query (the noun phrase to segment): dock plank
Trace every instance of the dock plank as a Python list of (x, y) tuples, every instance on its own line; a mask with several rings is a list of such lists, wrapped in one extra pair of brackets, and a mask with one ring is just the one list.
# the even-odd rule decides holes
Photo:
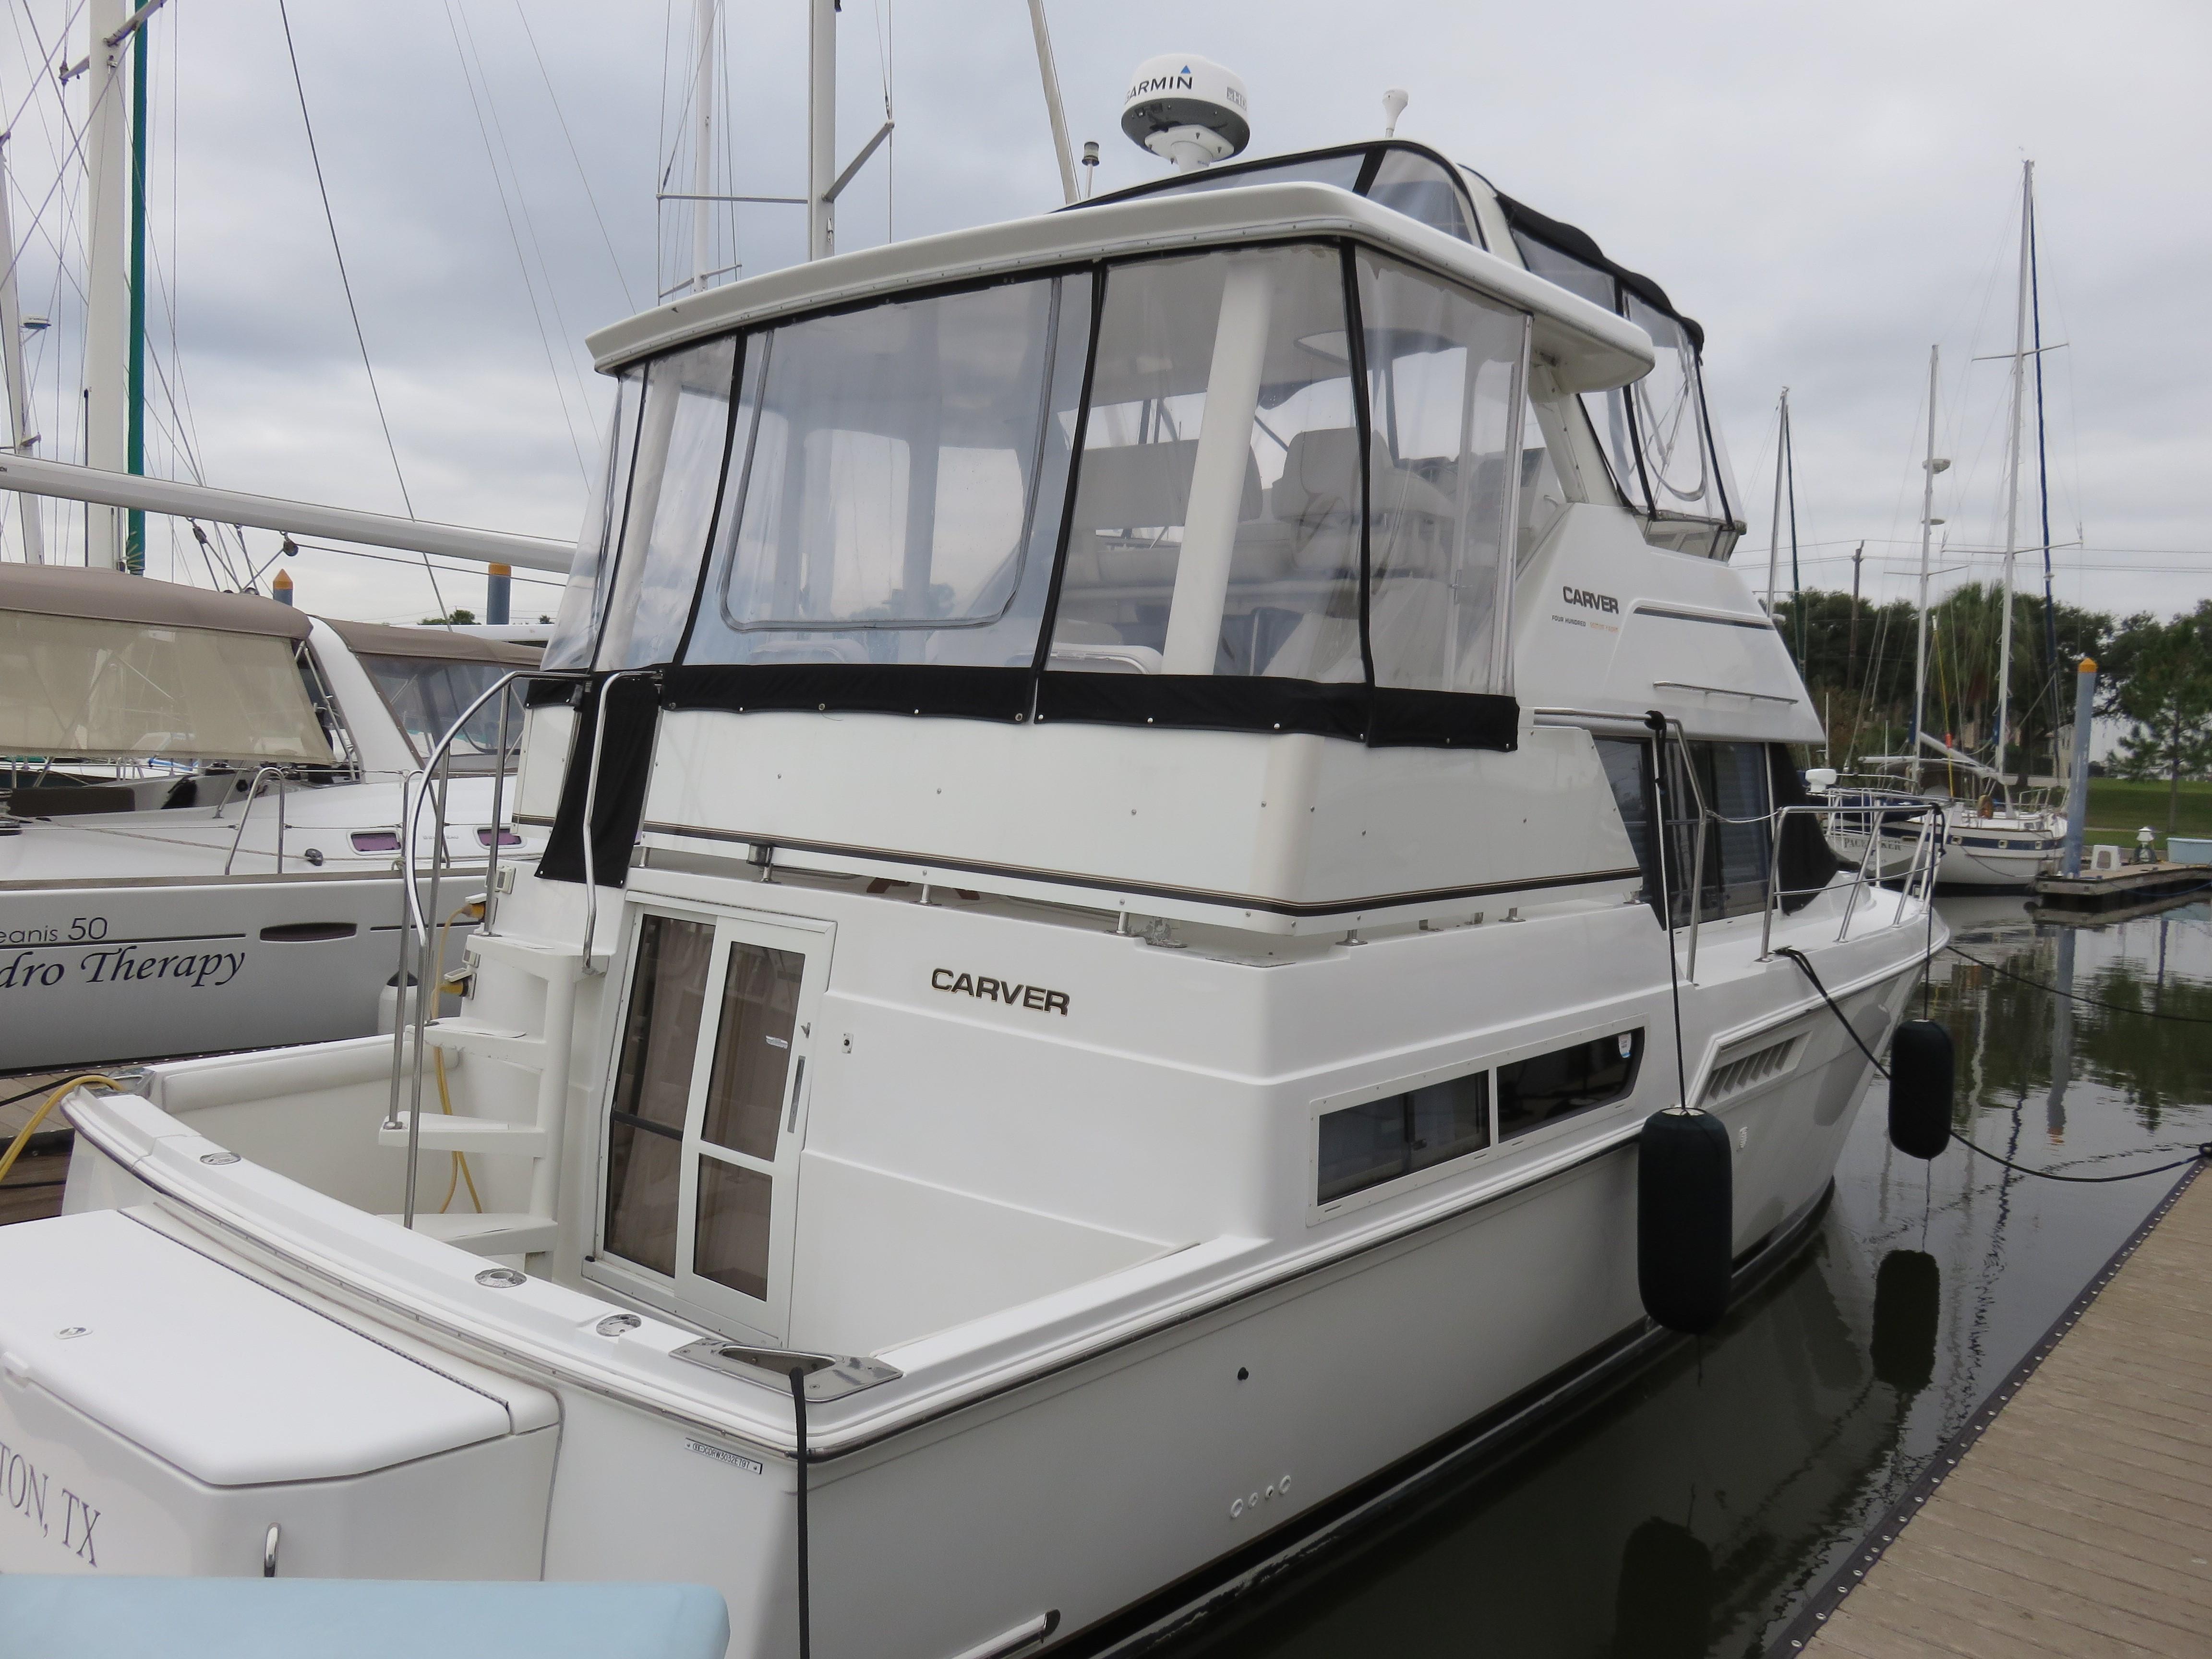
[(2198, 1659), (2212, 1652), (2207, 1615), (2212, 1614), (2212, 1179), (2192, 1183), (1987, 1428), (1802, 1650), (1823, 1659)]

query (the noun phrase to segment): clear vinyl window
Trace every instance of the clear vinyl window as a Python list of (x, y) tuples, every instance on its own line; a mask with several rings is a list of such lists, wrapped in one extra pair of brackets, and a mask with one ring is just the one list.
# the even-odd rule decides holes
[(1089, 320), (1091, 277), (1078, 273), (799, 319), (750, 335), (722, 513), (687, 660), (695, 663), (889, 663), (1028, 666), (1033, 659), (1049, 582)]
[[(363, 653), (357, 657), (418, 759), (426, 757), (471, 703), (511, 670), (501, 664), (424, 658), (396, 657)], [(451, 749), (456, 770), (483, 772), (497, 765), (501, 702), (496, 698), (481, 707), (455, 739)], [(508, 743), (514, 744), (520, 730), (518, 689), (509, 688)]]
[(579, 669), (591, 665), (609, 597), (612, 541), (625, 511), (647, 368), (633, 364), (617, 376), (616, 410), (597, 470), (591, 477), (586, 509), (574, 556), (542, 665), (548, 669)]
[(1368, 492), (1370, 546), (1369, 624), (1376, 684), (1432, 690), (1487, 693), (1504, 690), (1506, 550), (1516, 508), (1528, 318), (1405, 266), (1362, 252), (1358, 259), (1371, 430)]
[(609, 670), (645, 666), (672, 660), (690, 612), (723, 465), (737, 349), (736, 339), (726, 337), (655, 359), (648, 365), (629, 495), (597, 665)]
[(1127, 264), (1109, 271), (1049, 665), (1054, 670), (1130, 674), (1281, 676), (1316, 681), (1362, 681), (1358, 616), (1359, 471), (1340, 256), (1331, 247), (1302, 246)]
[(1630, 506), (1648, 515), (1647, 540), (1674, 550), (1721, 556), (1733, 543), (1736, 494), (1708, 406), (1699, 349), (1689, 330), (1680, 319), (1644, 300), (1612, 274), (1518, 231), (1514, 240), (1528, 270), (1634, 323), (1652, 338), (1656, 360), (1651, 373), (1629, 386), (1583, 394), (1582, 401), (1615, 483)]

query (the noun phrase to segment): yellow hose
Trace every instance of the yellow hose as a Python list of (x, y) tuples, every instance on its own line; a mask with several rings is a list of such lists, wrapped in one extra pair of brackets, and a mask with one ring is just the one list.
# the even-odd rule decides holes
[[(446, 919), (441, 928), (437, 968), (437, 988), (441, 998), (450, 988), (443, 969), (452, 927), (462, 915), (471, 914), (481, 921), (484, 908), (479, 902), (472, 900), (464, 902)], [(461, 1182), (465, 1181), (476, 1212), (483, 1213), (483, 1204), (463, 1153), (452, 1152), (453, 1170), (447, 1191), (438, 1212), (446, 1213)], [(443, 1049), (434, 1049), (434, 1062), (441, 1109), (445, 1115), (453, 1115), (443, 1056)]]
[(122, 1085), (101, 1073), (82, 1073), (70, 1079), (53, 1090), (13, 1139), (4, 1154), (0, 1154), (0, 1182), (3, 1182), (16, 1163), (34, 1132), (56, 1105), (67, 1095), (78, 1087), (87, 1084), (99, 1084), (120, 1091)]
[[(440, 1213), (445, 1213), (453, 1199), (458, 1183), (465, 1179), (476, 1212), (483, 1213), (483, 1205), (463, 1153), (453, 1152), (453, 1170), (447, 1192), (440, 1206)], [(445, 1115), (452, 1116), (453, 1113), (443, 1059), (443, 1049), (434, 1050), (434, 1061), (441, 1108)]]

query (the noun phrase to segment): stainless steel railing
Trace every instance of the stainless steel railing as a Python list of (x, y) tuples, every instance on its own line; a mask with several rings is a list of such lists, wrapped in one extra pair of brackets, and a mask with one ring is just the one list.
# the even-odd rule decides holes
[[(222, 873), (230, 876), (256, 799), (259, 797), (264, 780), (274, 778), (279, 786), (272, 792), (276, 801), (277, 827), (275, 857), (276, 873), (282, 874), (284, 866), (284, 847), (287, 826), (283, 768), (266, 764), (255, 769)], [(217, 806), (218, 818), (222, 807)]]
[[(501, 700), (489, 842), (486, 863), (485, 922), (491, 919), (504, 822), (502, 813), (510, 724), (510, 689), (517, 680), (560, 677), (534, 669), (515, 671), (500, 678), (468, 706), (434, 746), (422, 768), (402, 780), (401, 863), (404, 902), (395, 1006), (393, 1055), (385, 1128), (397, 1130), (410, 1025), (414, 1029), (413, 1064), (408, 1119), (403, 1225), (412, 1229), (416, 1218), (427, 1024), (443, 995), (444, 966), (438, 921), (440, 890), (452, 860), (447, 843), (447, 804), (455, 740), (481, 708), (495, 696)], [(416, 857), (422, 806), (435, 794), (427, 916)], [(410, 1020), (408, 994), (413, 988)]]

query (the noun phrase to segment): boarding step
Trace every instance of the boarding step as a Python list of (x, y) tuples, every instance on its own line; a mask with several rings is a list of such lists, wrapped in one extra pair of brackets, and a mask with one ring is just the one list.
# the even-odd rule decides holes
[(579, 978), (584, 971), (583, 956), (579, 946), (514, 934), (502, 933), (491, 935), (471, 934), (464, 940), (465, 954), (479, 961), (492, 961), (547, 980)]
[(543, 1070), (546, 1062), (546, 1045), (543, 1038), (515, 1029), (492, 1026), (463, 1017), (433, 1021), (423, 1028), (427, 1040), (433, 1048), (470, 1054), (532, 1069)]
[[(414, 1231), (468, 1252), (483, 1256), (520, 1256), (550, 1250), (556, 1245), (558, 1230), (555, 1220), (528, 1212), (448, 1212), (416, 1214)], [(397, 1214), (381, 1218), (398, 1224), (403, 1218)]]
[[(421, 1121), (418, 1146), (422, 1151), (540, 1158), (550, 1151), (550, 1135), (538, 1126), (473, 1116), (425, 1113)], [(397, 1125), (379, 1123), (378, 1145), (404, 1149), (408, 1143), (411, 1112), (399, 1112)]]

